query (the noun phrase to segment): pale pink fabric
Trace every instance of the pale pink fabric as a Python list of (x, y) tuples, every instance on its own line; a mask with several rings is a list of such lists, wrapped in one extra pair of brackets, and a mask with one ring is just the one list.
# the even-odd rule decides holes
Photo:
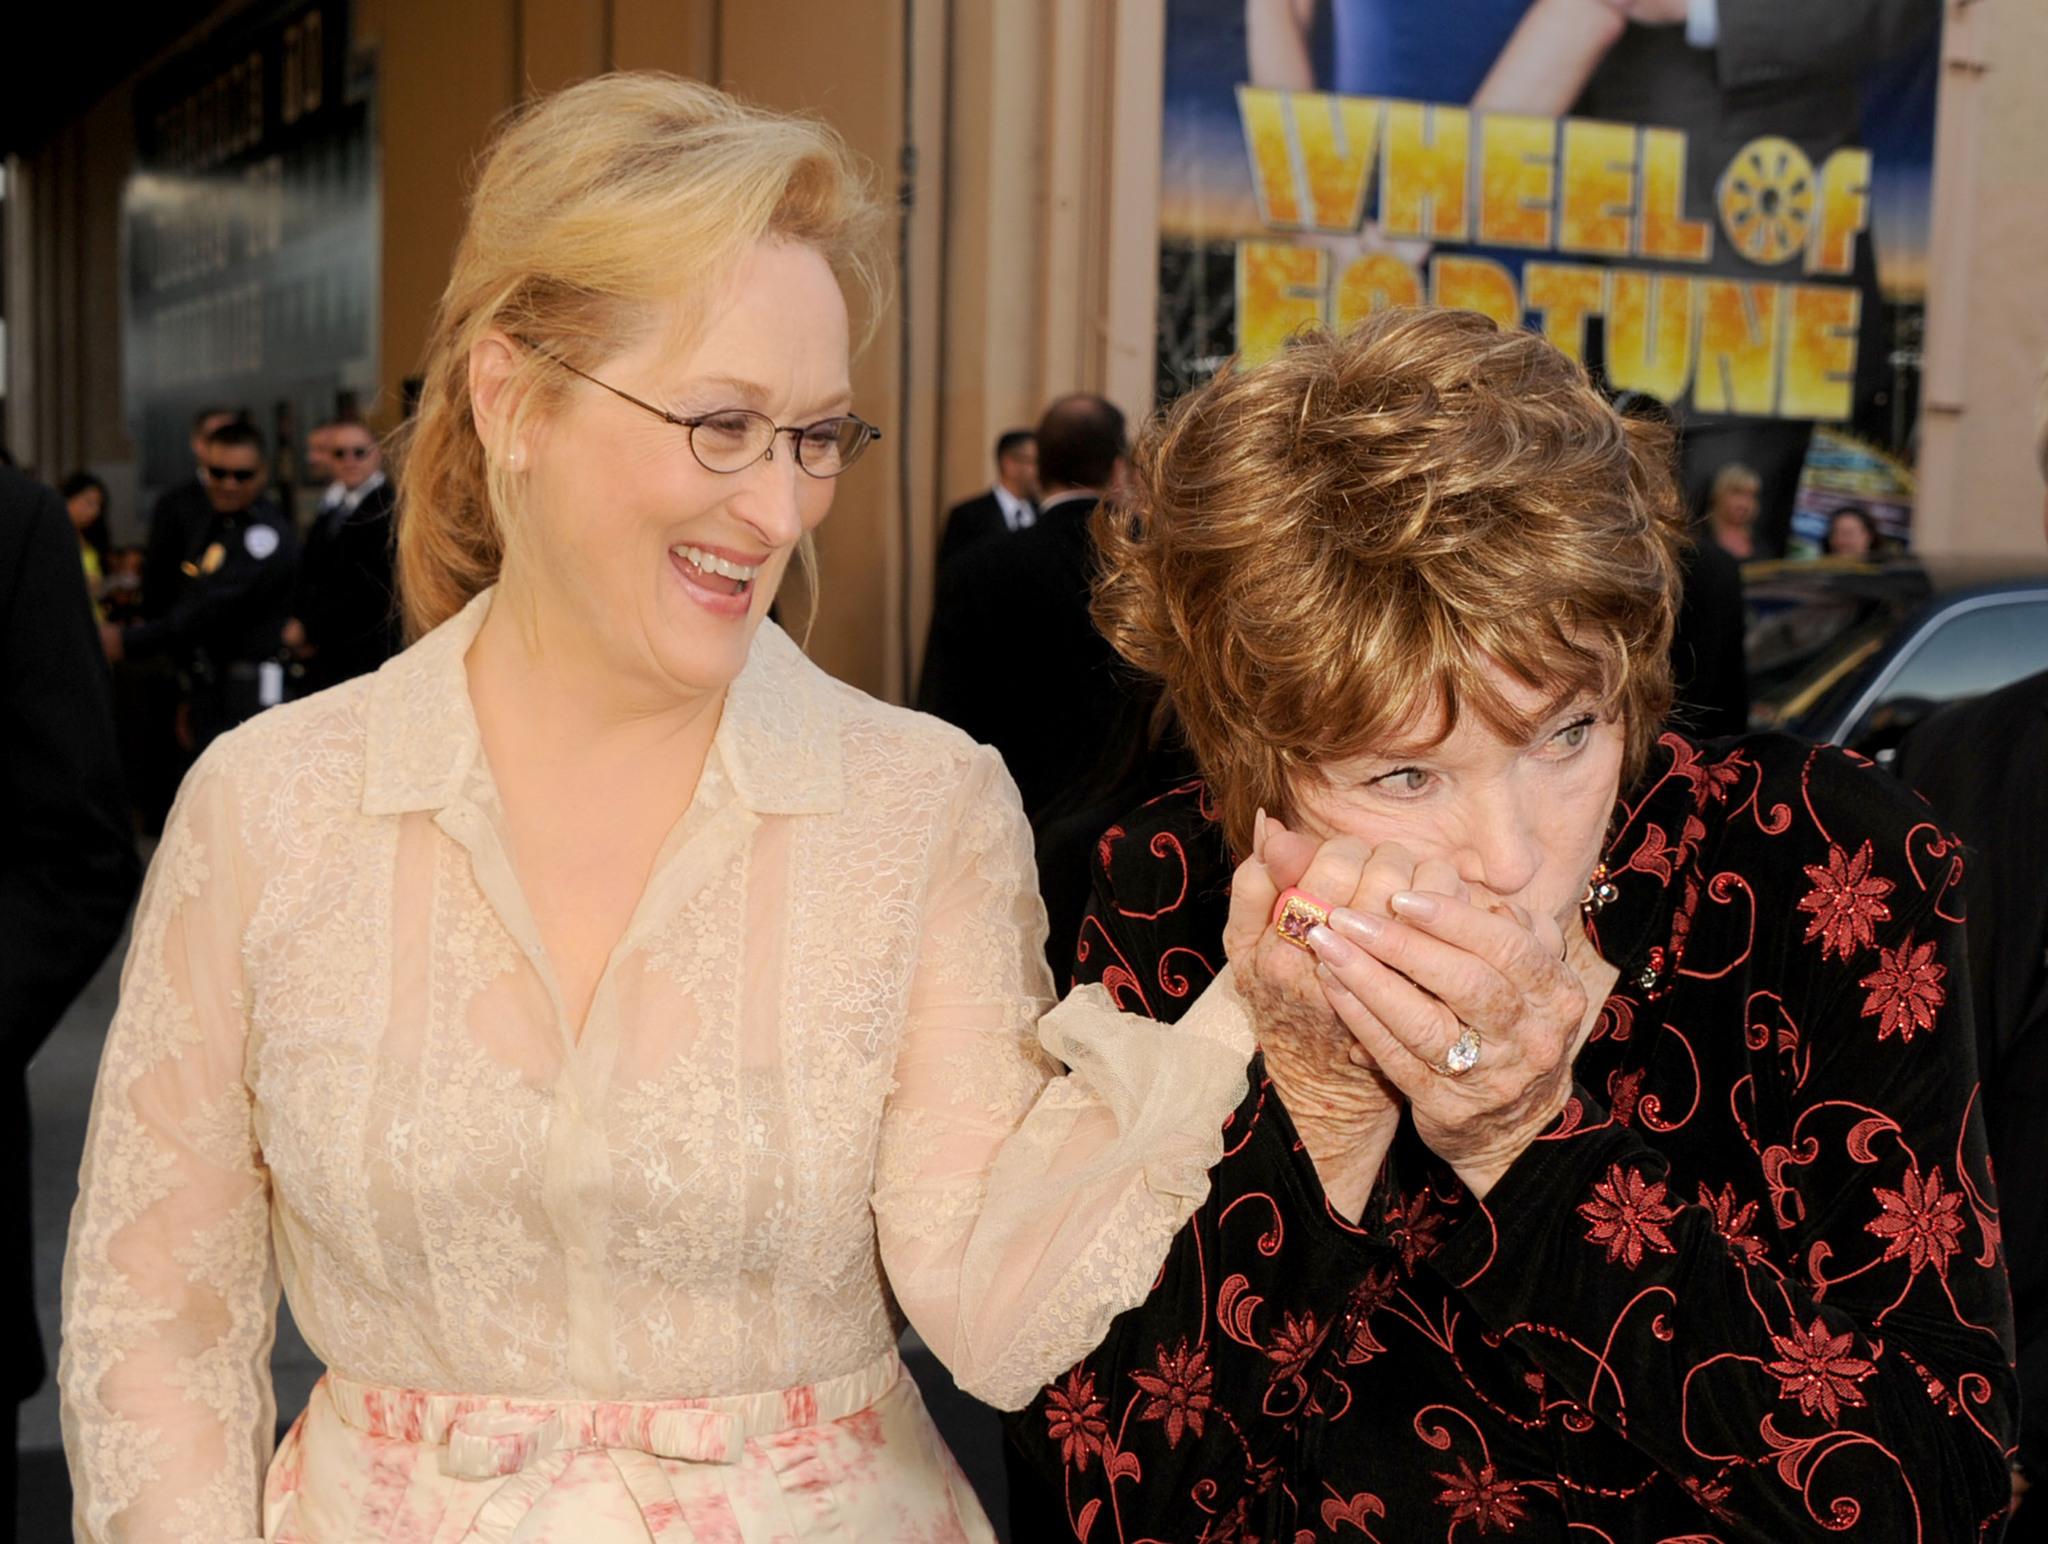
[(847, 1544), (870, 1540), (987, 1544), (993, 1533), (957, 1465), (934, 1430), (915, 1388), (893, 1353), (857, 1373), (822, 1384), (755, 1396), (659, 1403), (513, 1401), (384, 1388), (328, 1377), (275, 1456), (266, 1487), (264, 1537), (276, 1544), (789, 1544)]

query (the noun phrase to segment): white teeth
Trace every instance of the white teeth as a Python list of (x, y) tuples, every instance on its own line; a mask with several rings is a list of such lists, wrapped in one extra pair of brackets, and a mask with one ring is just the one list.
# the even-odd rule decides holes
[(751, 581), (758, 575), (761, 565), (743, 565), (726, 560), (693, 546), (683, 546), (670, 549), (673, 553), (706, 572), (742, 582)]

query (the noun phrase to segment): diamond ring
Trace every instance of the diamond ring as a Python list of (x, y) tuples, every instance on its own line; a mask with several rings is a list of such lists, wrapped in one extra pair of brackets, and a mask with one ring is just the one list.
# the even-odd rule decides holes
[(1433, 1065), (1432, 1070), (1441, 1076), (1456, 1077), (1469, 1072), (1479, 1061), (1481, 1042), (1477, 1030), (1465, 1025), (1456, 1039), (1448, 1048), (1441, 1063)]

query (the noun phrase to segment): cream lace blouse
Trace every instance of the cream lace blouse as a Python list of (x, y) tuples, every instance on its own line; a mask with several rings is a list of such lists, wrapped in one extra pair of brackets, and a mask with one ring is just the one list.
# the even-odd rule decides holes
[(147, 882), (100, 1076), (66, 1270), (61, 1392), (84, 1539), (251, 1538), (275, 1419), (266, 1366), (279, 1281), (310, 1344), (334, 1371), (367, 1383), (538, 1398), (667, 1399), (776, 1389), (836, 1377), (888, 1352), (906, 1315), (968, 1390), (1012, 1408), (1094, 1345), (1115, 1314), (1141, 1300), (1175, 1232), (1201, 1201), (1252, 1042), (1226, 976), (1175, 1029), (1118, 1014), (1095, 988), (1051, 1011), (1030, 836), (999, 758), (940, 723), (880, 704), (823, 676), (770, 624), (730, 693), (707, 767), (573, 1040), (507, 850), (462, 664), (489, 603), (488, 594), (374, 676), (266, 714), (213, 747), (187, 780)]

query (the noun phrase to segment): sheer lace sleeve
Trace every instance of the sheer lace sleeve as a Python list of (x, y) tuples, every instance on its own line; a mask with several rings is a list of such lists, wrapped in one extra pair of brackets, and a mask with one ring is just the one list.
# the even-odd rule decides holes
[(152, 865), (138, 911), (118, 1007), (102, 1058), (66, 1262), (60, 1385), (79, 1539), (150, 1544), (188, 1538), (219, 1544), (258, 1537), (261, 1480), (272, 1439), (274, 1409), (267, 1369), (276, 1292), (270, 1245), (267, 1180), (256, 1151), (244, 1065), (248, 1003), (240, 945), (251, 885), (231, 788), (217, 752), (190, 776)]
[(993, 752), (979, 751), (941, 833), (895, 1090), (885, 1117), (874, 1204), (884, 1262), (900, 1306), (963, 1388), (1002, 1408), (1022, 1408), (1042, 1384), (1094, 1348), (1117, 1313), (1142, 1301), (1177, 1231), (1207, 1195), (1207, 1172), (1220, 1155), (1222, 1122), (1243, 1096), (1252, 1036), (1226, 972), (1175, 1027), (1119, 1012), (1100, 985), (1085, 986), (1052, 1011), (1031, 842), (1013, 787)]

